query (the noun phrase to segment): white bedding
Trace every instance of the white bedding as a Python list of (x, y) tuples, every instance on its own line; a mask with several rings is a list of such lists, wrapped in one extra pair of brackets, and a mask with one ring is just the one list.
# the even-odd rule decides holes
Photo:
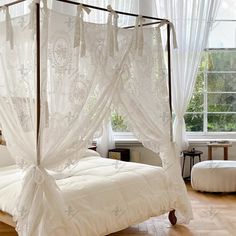
[[(144, 221), (150, 217), (162, 214), (172, 209), (170, 195), (168, 188), (167, 179), (162, 168), (142, 164), (122, 162), (95, 156), (81, 159), (78, 164), (69, 171), (64, 172), (62, 176), (67, 178), (61, 179), (57, 179), (57, 184), (62, 191), (65, 199), (68, 205), (68, 214), (71, 220), (75, 221), (79, 236), (88, 236), (105, 235), (125, 228), (135, 223)], [(11, 214), (13, 214), (19, 192), (22, 175), (15, 165), (10, 167), (0, 168), (0, 209)]]

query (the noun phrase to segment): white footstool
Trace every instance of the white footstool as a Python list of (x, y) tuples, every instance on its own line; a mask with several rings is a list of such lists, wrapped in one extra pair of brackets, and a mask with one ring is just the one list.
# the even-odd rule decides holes
[(210, 160), (212, 161), (206, 161), (200, 162), (194, 165), (192, 169), (191, 176), (191, 184), (193, 189), (196, 190), (208, 192), (236, 192), (236, 161), (235, 161)]

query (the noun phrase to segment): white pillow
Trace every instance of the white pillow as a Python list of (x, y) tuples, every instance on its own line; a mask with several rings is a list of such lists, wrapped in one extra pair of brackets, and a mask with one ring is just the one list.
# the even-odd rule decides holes
[[(65, 171), (60, 172), (49, 170), (48, 171), (50, 175), (54, 177), (55, 180), (59, 180), (67, 178), (73, 175), (73, 173), (72, 175), (69, 167), (69, 171), (67, 170), (63, 170)], [(86, 149), (86, 150), (83, 155), (82, 158), (91, 157), (96, 157), (94, 156), (100, 157), (100, 154), (99, 153), (95, 151), (90, 149)]]
[(86, 150), (83, 155), (83, 157), (92, 157), (96, 156), (100, 157), (100, 154), (99, 153), (95, 151), (90, 149), (86, 149)]
[[(13, 165), (15, 164), (14, 160), (11, 156), (11, 155), (6, 146), (2, 145), (0, 145), (0, 167), (3, 167)], [(93, 150), (89, 149), (88, 149), (84, 152), (83, 157), (92, 157), (96, 156), (100, 157), (100, 154), (97, 152)]]
[(13, 165), (15, 164), (14, 160), (11, 156), (11, 155), (6, 146), (2, 145), (0, 145), (0, 167), (3, 167)]

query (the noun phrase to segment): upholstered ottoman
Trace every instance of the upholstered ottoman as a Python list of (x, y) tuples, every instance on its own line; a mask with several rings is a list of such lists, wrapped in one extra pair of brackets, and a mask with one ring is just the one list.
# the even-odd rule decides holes
[(193, 189), (196, 190), (208, 192), (236, 192), (236, 161), (226, 161), (216, 160), (212, 160), (210, 161), (206, 161), (200, 162), (194, 165), (191, 172), (191, 184)]

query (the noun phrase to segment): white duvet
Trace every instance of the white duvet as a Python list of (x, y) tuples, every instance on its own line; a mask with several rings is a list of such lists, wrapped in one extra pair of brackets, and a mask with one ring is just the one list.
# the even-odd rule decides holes
[[(76, 222), (76, 226), (78, 231), (78, 235), (85, 236), (89, 236), (104, 235), (126, 228), (131, 225), (145, 220), (152, 216), (160, 215), (172, 209), (171, 200), (166, 176), (162, 168), (148, 165), (118, 161), (94, 156), (81, 159), (78, 164), (69, 171), (64, 171), (61, 176), (56, 176), (58, 185), (63, 193), (66, 202), (68, 206), (68, 214), (71, 219)], [(0, 209), (13, 215), (21, 185), (22, 175), (15, 165), (10, 167), (0, 168)]]

